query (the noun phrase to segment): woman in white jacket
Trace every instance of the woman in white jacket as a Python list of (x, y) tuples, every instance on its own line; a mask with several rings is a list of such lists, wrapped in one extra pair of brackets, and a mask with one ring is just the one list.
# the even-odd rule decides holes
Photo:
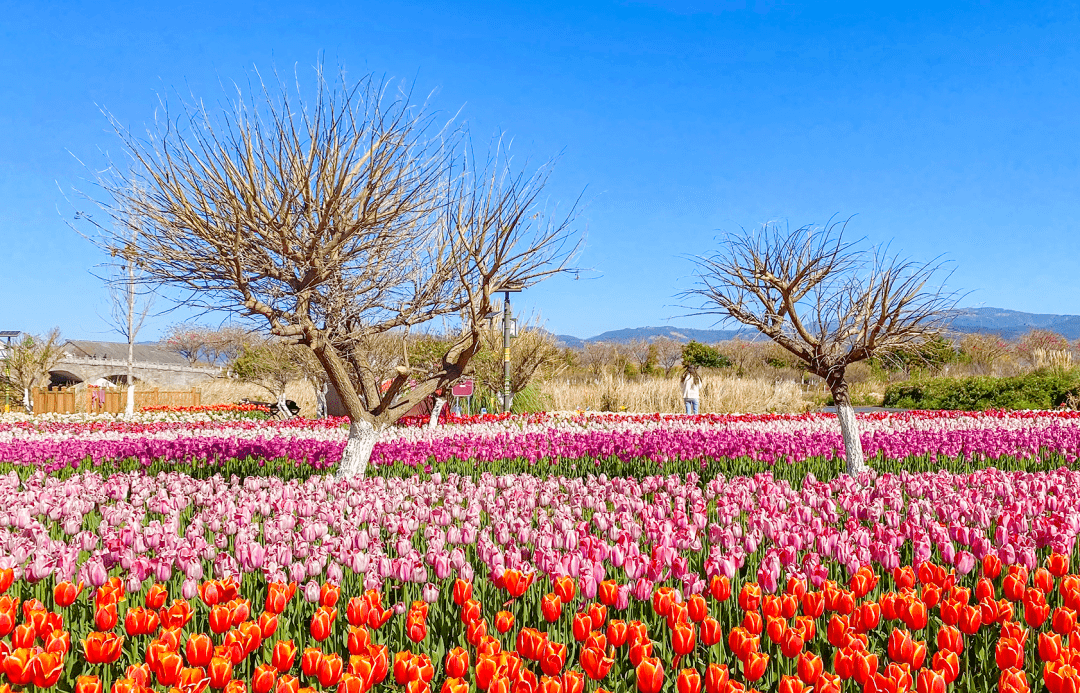
[(682, 390), (686, 414), (698, 414), (699, 410), (701, 379), (695, 366), (688, 366), (683, 376), (682, 381)]

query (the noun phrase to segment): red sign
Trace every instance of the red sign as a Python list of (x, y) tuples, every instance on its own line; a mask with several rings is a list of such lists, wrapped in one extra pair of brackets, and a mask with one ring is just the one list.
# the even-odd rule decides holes
[(456, 397), (470, 397), (473, 395), (474, 387), (473, 381), (469, 380), (454, 385), (452, 389), (452, 395)]

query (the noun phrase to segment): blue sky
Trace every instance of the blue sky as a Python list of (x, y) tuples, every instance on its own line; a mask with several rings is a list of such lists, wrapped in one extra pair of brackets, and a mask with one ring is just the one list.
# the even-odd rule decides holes
[[(559, 155), (549, 199), (567, 204), (585, 191), (580, 224), (587, 240), (578, 264), (596, 270), (588, 280), (553, 279), (521, 295), (520, 306), (539, 313), (554, 332), (585, 337), (621, 327), (669, 324), (705, 327), (713, 320), (680, 318), (676, 294), (690, 283), (687, 255), (711, 251), (722, 232), (775, 219), (797, 225), (856, 214), (851, 231), (921, 260), (943, 254), (955, 263), (949, 287), (973, 292), (964, 303), (1049, 313), (1080, 313), (1077, 222), (1080, 217), (1080, 16), (1076, 5), (1050, 3), (853, 3), (652, 1), (648, 2), (288, 2), (120, 3), (0, 3), (0, 242), (4, 272), (0, 328), (40, 331), (57, 324), (70, 337), (108, 339), (106, 292), (89, 271), (101, 258), (65, 224), (81, 204), (73, 190), (89, 188), (88, 175), (118, 145), (99, 109), (106, 108), (134, 128), (152, 119), (158, 93), (175, 89), (215, 101), (223, 81), (244, 80), (250, 68), (308, 71), (320, 57), (357, 75), (368, 72), (414, 80), (418, 94), (436, 90), (432, 105), (450, 114), (459, 110), (479, 143), (498, 131), (513, 137), (515, 154), (538, 161)], [(183, 312), (154, 318), (139, 338), (151, 339)]]

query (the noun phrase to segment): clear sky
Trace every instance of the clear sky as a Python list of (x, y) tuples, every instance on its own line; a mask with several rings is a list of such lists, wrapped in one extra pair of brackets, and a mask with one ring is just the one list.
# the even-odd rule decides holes
[[(449, 115), (459, 109), (479, 143), (498, 130), (513, 137), (515, 154), (539, 161), (560, 155), (549, 193), (552, 201), (570, 202), (585, 191), (580, 225), (587, 239), (579, 264), (596, 270), (588, 280), (552, 279), (520, 296), (520, 306), (540, 313), (553, 332), (586, 337), (611, 329), (649, 325), (710, 326), (712, 320), (678, 318), (676, 293), (689, 284), (687, 255), (711, 251), (721, 232), (776, 219), (797, 225), (855, 214), (852, 232), (924, 260), (943, 253), (956, 264), (949, 287), (973, 291), (965, 303), (1048, 313), (1080, 313), (1080, 41), (1078, 6), (1058, 3), (711, 2), (684, 0), (629, 2), (275, 2), (0, 2), (0, 255), (3, 259), (0, 329), (41, 331), (58, 324), (69, 337), (108, 339), (106, 292), (89, 271), (101, 258), (65, 224), (80, 204), (72, 190), (89, 188), (88, 174), (117, 143), (99, 109), (106, 108), (133, 127), (152, 120), (158, 92), (176, 89), (215, 101), (224, 82), (244, 79), (251, 68), (307, 71), (322, 56), (331, 66), (415, 80), (417, 93), (438, 90), (432, 104)], [(151, 339), (183, 313), (155, 318), (139, 339)]]

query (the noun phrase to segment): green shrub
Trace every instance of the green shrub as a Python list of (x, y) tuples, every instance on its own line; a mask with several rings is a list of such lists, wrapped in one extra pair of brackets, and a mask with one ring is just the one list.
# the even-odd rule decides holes
[(984, 410), (991, 409), (1049, 409), (1059, 406), (1071, 396), (1080, 395), (1080, 372), (1074, 370), (1062, 372), (1040, 371), (1012, 377), (977, 376), (964, 378), (932, 378), (890, 385), (885, 394), (883, 406), (890, 407), (918, 409)]
[(710, 368), (722, 368), (729, 367), (733, 364), (730, 359), (719, 352), (716, 348), (691, 340), (682, 348), (682, 363), (684, 367), (691, 366)]

